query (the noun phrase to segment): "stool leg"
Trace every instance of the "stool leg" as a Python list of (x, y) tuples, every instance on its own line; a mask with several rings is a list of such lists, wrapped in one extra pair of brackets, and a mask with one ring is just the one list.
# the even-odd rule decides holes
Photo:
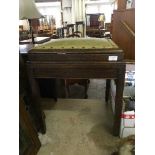
[(110, 84), (111, 80), (110, 79), (106, 79), (106, 86), (105, 99), (106, 103), (108, 103), (110, 92)]
[(69, 83), (68, 85), (67, 80), (65, 80), (65, 90), (66, 98), (69, 98), (70, 96), (70, 92)]
[(57, 98), (58, 94), (57, 95), (58, 90), (57, 89), (57, 85), (58, 81), (57, 80), (59, 79), (54, 79), (54, 101), (57, 102)]
[(87, 92), (88, 89), (89, 81), (88, 79), (85, 83), (85, 99), (89, 98), (88, 97)]

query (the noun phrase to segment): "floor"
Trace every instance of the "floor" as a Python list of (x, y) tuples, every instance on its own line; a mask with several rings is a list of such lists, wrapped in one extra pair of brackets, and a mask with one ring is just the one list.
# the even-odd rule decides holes
[(93, 79), (95, 80), (90, 80), (90, 83), (88, 91), (88, 99), (81, 99), (82, 92), (85, 89), (81, 86), (75, 85), (71, 88), (72, 95), (71, 99), (59, 99), (55, 104), (52, 99), (44, 99), (43, 102), (44, 111), (46, 116), (47, 133), (43, 137), (41, 134), (42, 142), (42, 146), (39, 151), (37, 155), (111, 155), (112, 152), (114, 152), (119, 142), (119, 138), (112, 135), (112, 131), (113, 117), (112, 109), (110, 104), (107, 105), (104, 100), (105, 86), (105, 80), (99, 80)]

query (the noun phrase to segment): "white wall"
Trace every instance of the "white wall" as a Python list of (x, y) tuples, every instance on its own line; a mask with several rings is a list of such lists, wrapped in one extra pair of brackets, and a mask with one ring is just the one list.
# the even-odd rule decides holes
[(61, 3), (59, 2), (54, 2), (50, 3), (51, 2), (47, 3), (36, 3), (36, 5), (38, 9), (42, 15), (52, 15), (56, 20), (56, 27), (60, 27), (61, 25)]
[[(63, 16), (63, 21), (67, 21), (69, 23), (74, 23), (77, 21), (84, 21), (85, 23), (85, 13), (104, 13), (106, 17), (106, 22), (110, 22), (111, 20), (111, 15), (113, 11), (114, 5), (106, 4), (108, 5), (98, 4), (87, 4), (85, 9), (85, 0), (63, 0), (62, 6)], [(36, 3), (36, 5), (40, 12), (44, 15), (52, 15), (56, 20), (56, 27), (61, 27), (61, 3), (59, 2), (54, 2), (50, 3), (50, 2), (48, 3)], [(28, 26), (23, 27), (26, 29), (27, 29)], [(26, 25), (26, 24), (27, 23), (23, 24)]]
[(63, 0), (63, 15), (64, 21), (67, 21), (69, 23), (75, 23), (77, 21), (84, 21), (85, 19), (85, 0)]

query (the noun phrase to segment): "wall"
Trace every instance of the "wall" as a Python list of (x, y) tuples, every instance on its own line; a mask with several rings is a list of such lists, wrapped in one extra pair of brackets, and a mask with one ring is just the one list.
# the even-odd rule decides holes
[(114, 4), (92, 4), (94, 5), (90, 4), (87, 4), (86, 7), (86, 14), (93, 14), (104, 13), (105, 15), (105, 22), (109, 23), (110, 21), (111, 23), (111, 15), (113, 12), (114, 6), (115, 8)]
[(85, 4), (84, 2), (86, 1), (82, 0), (64, 0), (62, 1), (63, 15), (63, 20), (68, 22), (69, 23), (73, 23), (73, 24), (77, 21), (85, 21)]
[(36, 3), (37, 7), (41, 14), (46, 15), (52, 15), (56, 20), (56, 27), (60, 27), (61, 25), (61, 3), (59, 2), (54, 2), (50, 3)]
[(63, 18), (63, 21), (66, 22), (66, 20), (68, 24), (71, 24), (72, 22), (72, 0), (63, 0), (62, 3)]

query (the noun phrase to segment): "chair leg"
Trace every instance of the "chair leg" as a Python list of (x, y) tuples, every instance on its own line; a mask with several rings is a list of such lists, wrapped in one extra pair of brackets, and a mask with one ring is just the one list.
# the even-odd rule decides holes
[(88, 97), (87, 92), (90, 81), (91, 80), (87, 80), (85, 83), (85, 99), (89, 98)]
[(70, 88), (68, 82), (67, 84), (67, 80), (65, 80), (65, 92), (66, 98), (69, 98), (70, 96)]
[(68, 85), (66, 86), (67, 94), (66, 95), (68, 99), (70, 96), (70, 86)]
[(106, 86), (105, 99), (106, 103), (108, 104), (109, 97), (110, 93), (110, 84), (111, 80), (109, 79), (107, 79), (106, 82)]

